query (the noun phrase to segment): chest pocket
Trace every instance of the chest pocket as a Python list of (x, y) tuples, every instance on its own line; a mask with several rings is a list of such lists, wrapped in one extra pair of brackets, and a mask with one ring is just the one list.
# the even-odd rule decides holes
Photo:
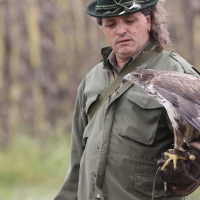
[(135, 89), (137, 90), (130, 90), (127, 95), (127, 99), (124, 108), (124, 112), (122, 118), (120, 135), (138, 142), (142, 143), (146, 145), (150, 145), (153, 144), (154, 139), (158, 124), (161, 114), (163, 108), (164, 107), (155, 100), (150, 97), (139, 88)]

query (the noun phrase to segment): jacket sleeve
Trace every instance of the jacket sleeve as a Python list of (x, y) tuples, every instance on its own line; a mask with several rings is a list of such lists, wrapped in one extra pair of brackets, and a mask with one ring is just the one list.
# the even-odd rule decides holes
[(70, 163), (65, 180), (63, 184), (54, 199), (55, 200), (77, 200), (78, 183), (79, 177), (79, 170), (80, 162), (83, 152), (83, 144), (82, 140), (85, 127), (86, 127), (87, 121), (87, 117), (85, 114), (83, 106), (83, 99), (84, 81), (83, 81), (78, 90), (75, 106), (73, 119), (72, 126), (72, 130), (71, 151), (71, 158)]

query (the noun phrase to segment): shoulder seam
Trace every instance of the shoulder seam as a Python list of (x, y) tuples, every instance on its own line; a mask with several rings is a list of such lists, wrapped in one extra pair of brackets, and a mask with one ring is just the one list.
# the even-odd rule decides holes
[(180, 64), (184, 71), (184, 73), (194, 74), (196, 73), (192, 71), (194, 70), (192, 65), (189, 63), (182, 57), (177, 53), (173, 51), (171, 51), (170, 54), (170, 56)]

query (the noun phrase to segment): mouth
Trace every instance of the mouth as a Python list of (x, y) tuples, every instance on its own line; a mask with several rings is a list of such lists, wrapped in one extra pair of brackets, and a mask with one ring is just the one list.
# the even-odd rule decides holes
[(126, 44), (130, 42), (132, 40), (128, 39), (121, 39), (116, 42), (118, 44)]

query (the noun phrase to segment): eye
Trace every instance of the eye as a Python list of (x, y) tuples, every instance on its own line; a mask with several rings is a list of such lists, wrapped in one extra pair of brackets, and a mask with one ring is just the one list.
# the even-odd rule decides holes
[(135, 20), (127, 20), (126, 22), (127, 24), (131, 24), (135, 22)]
[(140, 78), (140, 75), (139, 74), (135, 74), (136, 79), (137, 78)]
[(107, 24), (106, 27), (109, 28), (113, 28), (115, 24), (113, 23), (109, 24)]

